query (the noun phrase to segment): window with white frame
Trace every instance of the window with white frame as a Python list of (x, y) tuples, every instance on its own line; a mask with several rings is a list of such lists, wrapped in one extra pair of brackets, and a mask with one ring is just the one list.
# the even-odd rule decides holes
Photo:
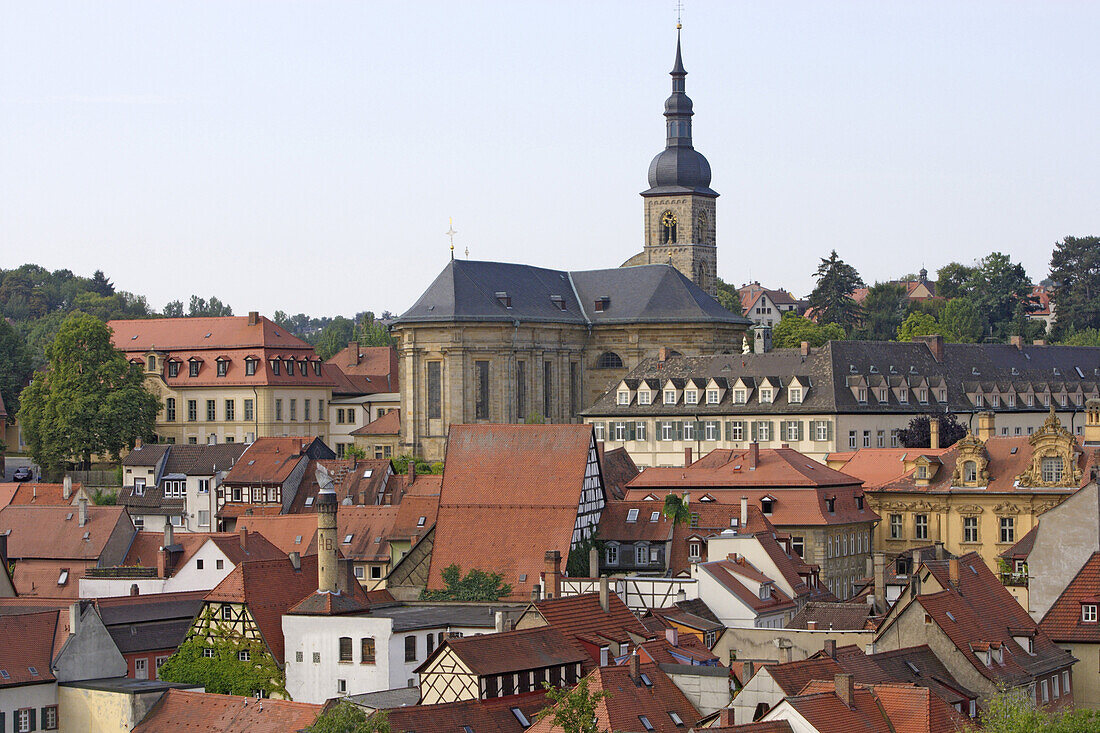
[(829, 423), (826, 421), (817, 421), (815, 427), (815, 439), (818, 441), (823, 441), (828, 440), (829, 430)]
[(863, 403), (867, 403), (867, 389), (863, 387), (859, 387), (857, 391), (857, 398), (858, 402)]
[(661, 425), (661, 441), (668, 441), (672, 440), (673, 436), (673, 427), (671, 422), (662, 422)]
[(623, 442), (626, 440), (626, 422), (616, 422), (614, 425), (614, 441)]
[(652, 393), (648, 391), (644, 391), (640, 390), (638, 393), (638, 405), (647, 405), (651, 404), (652, 398)]
[(793, 404), (797, 404), (802, 402), (802, 389), (799, 387), (791, 387), (788, 391), (788, 401)]
[(708, 389), (706, 395), (707, 404), (719, 404), (719, 389)]
[(789, 442), (795, 442), (799, 440), (799, 436), (800, 424), (796, 421), (790, 421), (786, 423), (786, 434), (785, 439)]
[(773, 390), (769, 387), (762, 387), (759, 391), (759, 401), (762, 403), (771, 403), (773, 400)]
[(885, 430), (878, 430), (876, 434), (876, 444), (878, 448), (885, 448)]
[(707, 441), (716, 441), (718, 431), (716, 422), (711, 421), (705, 423), (704, 432), (704, 439)]
[(595, 422), (594, 427), (595, 441), (604, 441), (604, 424), (601, 422)]
[(854, 430), (849, 430), (849, 436), (848, 445), (850, 449), (857, 449), (857, 432)]
[(901, 514), (889, 514), (889, 525), (890, 539), (901, 539), (903, 530), (903, 518)]
[(648, 547), (645, 545), (637, 545), (635, 548), (635, 564), (638, 566), (643, 566), (648, 564), (648, 556), (649, 558)]
[(646, 441), (647, 439), (646, 434), (647, 436), (646, 430), (647, 424), (644, 422), (637, 422), (635, 426), (635, 440), (640, 441)]
[(1097, 604), (1082, 604), (1081, 620), (1085, 623), (1097, 623)]
[(747, 392), (744, 388), (739, 388), (733, 390), (733, 399), (734, 403), (739, 404), (745, 404), (747, 401)]
[(890, 432), (890, 446), (894, 448), (898, 447), (900, 439), (899, 436), (899, 429), (892, 429)]
[(972, 543), (978, 542), (978, 518), (973, 516), (963, 518), (963, 542)]
[(605, 561), (607, 565), (614, 566), (618, 564), (618, 546), (616, 545), (610, 544), (605, 546)]
[(689, 560), (699, 560), (701, 557), (701, 543), (698, 541), (689, 542), (688, 548)]
[(164, 483), (164, 494), (166, 498), (179, 498), (185, 496), (185, 480), (166, 480)]
[(744, 439), (744, 426), (742, 422), (738, 421), (734, 421), (730, 423), (730, 431), (729, 440), (734, 441), (740, 441)]
[(915, 514), (915, 538), (919, 540), (928, 540), (928, 514)]
[(927, 404), (928, 400), (928, 390), (925, 388), (920, 388), (918, 395), (919, 395), (918, 399), (921, 404)]
[(686, 441), (691, 441), (696, 439), (695, 432), (695, 422), (689, 421), (684, 423), (683, 428), (683, 439)]
[(761, 442), (769, 441), (772, 439), (771, 434), (771, 422), (767, 421), (760, 421), (757, 426), (757, 440)]
[(59, 726), (58, 711), (58, 706), (52, 705), (42, 708), (42, 726), (44, 730), (58, 730)]
[(663, 401), (665, 405), (676, 404), (677, 401), (675, 390), (665, 390), (663, 394)]
[(198, 510), (197, 515), (197, 519), (199, 527), (208, 527), (210, 524), (209, 517), (210, 513), (209, 510)]
[(907, 389), (901, 388), (898, 392), (898, 399), (900, 403), (908, 403), (909, 399), (909, 394)]
[(628, 405), (630, 401), (630, 393), (626, 390), (617, 392), (617, 400), (619, 405)]
[(698, 390), (686, 390), (685, 393), (685, 404), (698, 404)]

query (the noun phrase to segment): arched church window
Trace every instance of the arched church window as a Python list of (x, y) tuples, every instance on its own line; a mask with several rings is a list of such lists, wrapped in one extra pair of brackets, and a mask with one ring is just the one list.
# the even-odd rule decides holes
[(1045, 456), (1041, 461), (1042, 480), (1046, 483), (1050, 483), (1061, 482), (1063, 475), (1063, 460), (1061, 456)]
[(662, 215), (660, 220), (661, 232), (661, 244), (671, 244), (677, 242), (677, 219), (674, 213), (670, 211), (665, 211)]
[(964, 481), (969, 482), (973, 482), (977, 480), (977, 466), (975, 461), (966, 461), (964, 464)]
[(697, 222), (697, 231), (695, 237), (695, 241), (701, 243), (706, 243), (708, 240), (708, 233), (709, 223), (707, 215), (705, 212), (701, 212), (698, 217)]
[(604, 352), (599, 357), (596, 364), (597, 368), (605, 369), (618, 368), (623, 368), (624, 364), (620, 356), (613, 352)]

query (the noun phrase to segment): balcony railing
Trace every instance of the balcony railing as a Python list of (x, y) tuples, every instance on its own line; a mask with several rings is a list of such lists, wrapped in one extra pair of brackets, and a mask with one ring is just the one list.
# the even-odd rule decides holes
[(1025, 572), (1018, 573), (1012, 572), (1002, 572), (1000, 576), (1002, 584), (1006, 586), (1023, 587), (1028, 587), (1028, 574)]

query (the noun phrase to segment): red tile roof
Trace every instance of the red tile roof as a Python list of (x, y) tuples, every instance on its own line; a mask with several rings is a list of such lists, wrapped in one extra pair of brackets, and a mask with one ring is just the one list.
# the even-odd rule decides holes
[[(398, 540), (408, 540), (414, 543), (430, 529), (436, 522), (439, 509), (440, 497), (438, 493), (432, 494), (417, 494), (405, 495), (397, 506), (397, 515), (393, 525), (391, 539)], [(419, 477), (414, 485), (422, 483)], [(432, 482), (423, 482), (425, 486)]]
[(540, 601), (532, 605), (525, 614), (533, 611), (539, 615), (550, 625), (570, 637), (590, 639), (598, 637), (619, 643), (626, 643), (642, 639), (654, 638), (654, 634), (648, 631), (613, 591), (609, 596), (608, 611), (604, 612), (600, 605), (598, 592)]
[(659, 664), (719, 665), (721, 661), (695, 634), (679, 633), (675, 646), (665, 635), (651, 641), (643, 642), (638, 648), (640, 657), (643, 662), (651, 662)]
[(1093, 622), (1082, 622), (1082, 605), (1087, 603), (1095, 606), (1100, 604), (1100, 552), (1093, 553), (1051, 606), (1040, 622), (1039, 627), (1056, 642), (1061, 643), (1073, 642), (1100, 643), (1100, 624)]
[(351, 432), (351, 434), (357, 436), (380, 435), (399, 435), (401, 427), (400, 410), (395, 409), (387, 412), (371, 422)]
[(427, 588), (442, 588), (442, 571), (451, 564), (500, 573), (513, 589), (510, 599), (528, 599), (531, 584), (537, 583), (547, 551), (558, 550), (565, 559), (571, 546), (593, 434), (591, 425), (534, 425), (480, 424), (451, 426)]
[(337, 388), (333, 391), (342, 394), (367, 394), (399, 392), (399, 367), (396, 349), (389, 347), (368, 347), (352, 342), (325, 362), (327, 368), (337, 370), (341, 376), (337, 378)]
[[(601, 514), (598, 535), (601, 540), (612, 540), (622, 542), (648, 541), (653, 542), (665, 542), (671, 540), (673, 533), (673, 522), (662, 514), (662, 505), (652, 501), (609, 501)], [(634, 513), (634, 521), (627, 521), (632, 509)]]
[(67, 500), (63, 498), (63, 485), (58, 483), (14, 483), (7, 485), (0, 485), (0, 497), (6, 494), (5, 488), (9, 485), (12, 489), (10, 501), (5, 503), (0, 499), (0, 507), (7, 505), (30, 505), (41, 506), (45, 505), (58, 506), (74, 506), (77, 499), (78, 492), (82, 491), (82, 483), (73, 483), (72, 492)]
[(301, 730), (313, 724), (323, 708), (319, 705), (270, 699), (259, 700), (249, 697), (238, 697), (170, 688), (151, 709), (134, 729), (134, 733), (288, 733)]
[(833, 470), (791, 448), (760, 448), (755, 469), (751, 467), (751, 448), (742, 450), (716, 449), (701, 457), (688, 467), (647, 468), (628, 484), (630, 489), (657, 487), (696, 488), (793, 487), (829, 487), (850, 486), (858, 488), (861, 481), (855, 477)]
[[(389, 539), (398, 513), (398, 506), (339, 506), (337, 514), (337, 540), (340, 553), (346, 558), (363, 561), (388, 561), (390, 557)], [(351, 541), (345, 542), (350, 535)]]
[(794, 600), (772, 583), (769, 598), (761, 599), (759, 593), (749, 587), (745, 582), (746, 580), (755, 584), (772, 581), (743, 558), (712, 561), (698, 564), (699, 569), (707, 573), (757, 614), (770, 614), (795, 609)]
[(832, 453), (827, 456), (828, 463), (834, 465), (842, 464), (842, 471), (861, 480), (865, 489), (875, 489), (895, 481), (915, 469), (911, 466), (906, 469), (906, 461), (911, 462), (922, 456), (938, 458), (950, 449), (865, 448), (853, 451)]
[(96, 560), (100, 558), (113, 534), (121, 525), (130, 525), (129, 517), (122, 506), (87, 506), (87, 521), (84, 526), (79, 526), (79, 508), (71, 506), (8, 506), (0, 511), (0, 534), (8, 529), (8, 557), (13, 560), (33, 558), (42, 559), (63, 559)]
[[(621, 731), (646, 731), (646, 727), (640, 718), (644, 715), (656, 733), (679, 733), (696, 724), (701, 715), (684, 694), (656, 664), (638, 664), (638, 679), (632, 678), (630, 663), (616, 666), (596, 667), (586, 677), (590, 693), (604, 691), (609, 694), (596, 704), (596, 718), (600, 730)], [(546, 717), (528, 729), (529, 733), (549, 733), (562, 730), (553, 724), (551, 717)], [(647, 685), (641, 678), (642, 673), (650, 681)], [(678, 724), (670, 713), (674, 714), (682, 721)]]
[(610, 496), (620, 499), (625, 497), (625, 486), (638, 475), (639, 469), (624, 447), (601, 451), (600, 458), (601, 468), (605, 487)]
[(8, 616), (0, 616), (0, 639), (4, 640), (0, 647), (0, 689), (25, 684), (30, 684), (56, 680), (51, 671), (55, 636), (58, 630), (59, 610)]
[(238, 530), (244, 529), (263, 536), (285, 554), (297, 552), (304, 556), (316, 554), (317, 514), (292, 514), (269, 516), (243, 516), (238, 519), (236, 525)]
[(925, 688), (904, 684), (854, 685), (851, 708), (836, 695), (835, 681), (831, 679), (811, 681), (798, 696), (787, 698), (787, 702), (812, 725), (820, 731), (847, 730), (870, 731), (877, 733), (957, 733), (968, 725), (969, 721)]
[[(145, 355), (150, 351), (167, 354), (167, 358), (181, 363), (177, 376), (170, 378), (166, 363), (162, 363), (160, 375), (170, 387), (241, 386), (276, 385), (329, 387), (334, 383), (324, 369), (317, 375), (312, 364), (307, 365), (304, 376), (300, 367), (288, 376), (283, 360), (288, 359), (321, 363), (311, 346), (266, 318), (260, 317), (256, 323), (249, 325), (249, 317), (231, 317), (113, 320), (107, 323), (113, 330), (113, 343), (132, 361), (144, 362)], [(255, 374), (246, 375), (246, 360), (249, 356), (258, 359)], [(222, 377), (217, 377), (217, 362), (219, 358), (228, 361), (227, 374)], [(190, 377), (188, 362), (196, 360), (201, 364), (198, 376)], [(279, 374), (275, 374), (271, 361), (279, 359)]]
[(461, 733), (466, 726), (478, 733), (522, 733), (525, 729), (511, 709), (518, 708), (528, 721), (534, 721), (537, 713), (546, 706), (544, 691), (484, 700), (472, 700), (453, 703), (430, 705), (415, 705), (385, 710), (392, 733)]
[(860, 630), (872, 628), (870, 619), (873, 609), (868, 603), (814, 602), (807, 603), (791, 620), (785, 628), (798, 629), (807, 629), (810, 622), (815, 623), (818, 630)]
[(310, 437), (262, 437), (253, 442), (227, 474), (223, 483), (238, 485), (279, 485), (287, 480), (300, 461), (311, 460), (302, 453), (314, 439)]
[[(519, 672), (547, 667), (586, 662), (590, 659), (586, 651), (556, 628), (548, 626), (521, 630), (449, 639), (434, 653), (433, 658), (443, 653), (443, 649), (448, 648), (476, 675), (481, 676)], [(420, 669), (424, 669), (428, 663), (427, 659)]]
[(379, 498), (387, 491), (387, 482), (393, 478), (392, 466), (389, 459), (370, 459), (364, 460), (342, 459), (313, 459), (307, 467), (301, 483), (288, 511), (290, 514), (315, 513), (315, 509), (309, 499), (315, 500), (320, 487), (317, 481), (317, 467), (323, 466), (335, 484), (334, 488), (339, 502), (349, 501), (356, 505), (372, 505), (383, 503)]

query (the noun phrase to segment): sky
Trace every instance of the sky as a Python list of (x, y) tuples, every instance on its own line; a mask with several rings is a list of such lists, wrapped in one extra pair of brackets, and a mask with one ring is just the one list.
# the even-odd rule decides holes
[[(215, 295), (241, 313), (285, 311), (316, 316), (406, 310), (447, 264), (449, 218), (453, 216), (456, 256), (576, 270), (616, 267), (642, 248), (642, 199), (649, 160), (664, 147), (663, 103), (669, 92), (675, 41), (675, 2), (322, 2), (57, 2), (1, 0), (0, 5), (0, 269), (31, 262), (87, 275), (101, 267), (120, 289), (146, 295), (157, 310), (170, 300)], [(718, 275), (737, 286), (751, 280), (807, 294), (819, 259), (834, 249), (870, 283), (1002, 250), (1023, 263), (1036, 282), (1047, 275), (1051, 247), (1064, 236), (1100, 235), (1100, 43), (1100, 3), (1070, 0), (933, 2), (685, 1), (682, 50), (695, 111), (694, 143), (711, 163), (717, 202)]]

